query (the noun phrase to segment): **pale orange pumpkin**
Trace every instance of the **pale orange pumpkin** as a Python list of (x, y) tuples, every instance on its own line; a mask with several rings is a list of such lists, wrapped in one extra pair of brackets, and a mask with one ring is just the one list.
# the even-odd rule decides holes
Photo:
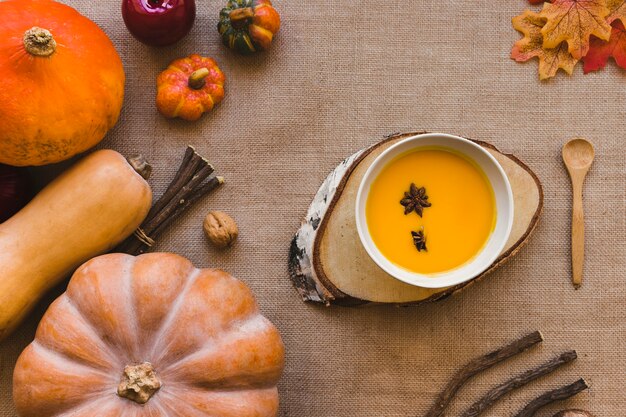
[(94, 23), (69, 6), (50, 0), (7, 0), (0, 3), (0, 163), (19, 166), (47, 164), (67, 159), (96, 145), (117, 121), (123, 102), (125, 77), (121, 60), (107, 35)]
[(223, 271), (210, 269), (198, 270), (182, 256), (164, 253), (152, 253), (136, 257), (122, 254), (103, 255), (86, 262), (74, 274), (65, 293), (50, 306), (38, 327), (35, 339), (20, 356), (15, 369), (13, 395), (18, 414), (24, 417), (70, 416), (79, 417), (168, 417), (268, 417), (277, 415), (278, 405), (277, 382), (282, 372), (284, 361), (284, 349), (278, 331), (259, 311), (251, 292), (244, 284)]

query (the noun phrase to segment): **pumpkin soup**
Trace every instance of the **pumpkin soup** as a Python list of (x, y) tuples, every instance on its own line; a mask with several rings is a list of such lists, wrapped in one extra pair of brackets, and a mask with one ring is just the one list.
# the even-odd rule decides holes
[(479, 166), (461, 154), (445, 148), (425, 147), (400, 156), (386, 165), (371, 185), (366, 204), (366, 219), (370, 235), (380, 252), (391, 262), (410, 271), (425, 274), (444, 272), (461, 266), (477, 255), (486, 243), (495, 226), (496, 216), (495, 198), (490, 182)]

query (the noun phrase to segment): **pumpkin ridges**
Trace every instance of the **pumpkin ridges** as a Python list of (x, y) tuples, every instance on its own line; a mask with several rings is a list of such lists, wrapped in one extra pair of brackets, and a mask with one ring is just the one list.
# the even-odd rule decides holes
[(130, 417), (125, 411), (123, 406), (118, 403), (111, 403), (110, 399), (105, 397), (94, 401), (87, 401), (87, 402), (70, 409), (59, 415), (55, 415), (54, 417), (94, 417), (94, 410), (97, 410), (97, 417)]
[(190, 353), (180, 360), (167, 366), (160, 371), (163, 378), (169, 380), (176, 380), (191, 387), (220, 390), (227, 389), (251, 387), (260, 388), (273, 386), (278, 382), (284, 366), (284, 347), (277, 329), (265, 318), (261, 316), (255, 316), (243, 322), (233, 323), (232, 327), (225, 329), (219, 338), (212, 339), (198, 350)]
[(111, 347), (102, 342), (93, 326), (82, 316), (67, 296), (63, 295), (52, 303), (48, 310), (52, 313), (43, 317), (37, 328), (36, 338), (41, 345), (53, 350), (87, 366), (91, 366), (107, 372), (119, 369), (120, 365), (116, 359)]
[(134, 319), (134, 315), (130, 293), (130, 274), (136, 257), (124, 254), (109, 254), (92, 259), (81, 266), (74, 274), (67, 289), (66, 294), (83, 316), (90, 318), (93, 326), (100, 331), (101, 336), (105, 342), (117, 348), (118, 353), (124, 362), (129, 363), (136, 361), (139, 355), (136, 336), (137, 326)]
[[(109, 375), (89, 367), (72, 362), (58, 353), (46, 348), (35, 341), (19, 356), (13, 378), (13, 396), (18, 414), (24, 417), (52, 417), (84, 403), (90, 394), (96, 395), (105, 393), (108, 389), (107, 382), (111, 381)], [(54, 395), (49, 395), (50, 391)]]
[(211, 414), (198, 409), (184, 402), (180, 395), (175, 396), (168, 392), (161, 393), (162, 399), (163, 397), (164, 416), (171, 417), (185, 416), (186, 417), (215, 417), (215, 414)]
[(188, 121), (194, 121), (200, 119), (203, 113), (203, 107), (199, 104), (197, 100), (186, 99), (181, 101), (182, 105), (177, 109), (176, 116)]
[[(225, 272), (220, 270), (204, 269), (198, 275), (182, 300), (183, 306), (172, 318), (169, 328), (164, 331), (161, 339), (169, 341), (167, 345), (155, 345), (156, 351), (160, 353), (153, 359), (161, 367), (169, 365), (173, 361), (181, 360), (182, 356), (199, 349), (209, 339), (216, 335), (220, 334), (234, 321), (243, 320), (254, 314), (258, 314), (258, 308), (249, 288)], [(197, 320), (203, 316), (203, 320)]]
[[(110, 338), (103, 338), (101, 329), (98, 328), (97, 324), (94, 324), (92, 320), (81, 311), (77, 305), (66, 291), (62, 296), (67, 298), (69, 306), (73, 309), (77, 318), (83, 322), (92, 329), (93, 334), (97, 336), (108, 349), (108, 352), (116, 358), (123, 357), (123, 352), (120, 347), (115, 344)], [(122, 367), (124, 365), (118, 358), (115, 363), (118, 367)]]
[[(82, 363), (71, 357), (51, 347), (49, 347), (37, 340), (33, 340), (31, 344), (33, 348), (33, 354), (41, 356), (40, 361), (47, 362), (63, 362), (64, 366), (58, 368), (65, 373), (70, 367), (74, 370), (78, 369), (82, 371), (83, 374), (91, 374), (102, 377), (105, 379), (110, 379), (111, 377), (110, 373), (106, 370), (98, 369), (86, 363)], [(55, 382), (59, 380), (51, 378), (49, 382)], [(96, 388), (93, 392), (99, 392)]]
[(257, 417), (261, 416), (265, 417), (276, 416), (278, 411), (278, 392), (275, 387), (258, 390), (260, 389), (241, 391), (206, 391), (181, 389), (180, 387), (171, 387), (166, 395), (172, 399), (171, 403), (180, 404), (185, 404), (202, 413), (198, 415), (217, 417)]
[(260, 5), (256, 7), (255, 12), (253, 23), (258, 26), (262, 27), (273, 34), (275, 34), (279, 31), (280, 27), (280, 16), (276, 10), (271, 6), (271, 3), (265, 3), (264, 5)]
[(164, 365), (162, 359), (162, 355), (167, 351), (167, 345), (163, 346), (161, 341), (166, 340), (167, 333), (174, 324), (177, 315), (184, 306), (185, 299), (200, 274), (200, 270), (195, 268), (187, 277), (186, 283), (172, 304), (170, 310), (165, 318), (163, 319), (162, 324), (157, 332), (155, 332), (154, 339), (155, 342), (148, 356), (161, 370)]
[(250, 35), (259, 46), (263, 49), (268, 49), (270, 46), (273, 38), (273, 34), (269, 31), (260, 26), (254, 24), (249, 26)]
[(141, 360), (147, 360), (153, 356), (149, 353), (150, 347), (154, 345), (167, 321), (169, 316), (174, 312), (174, 306), (180, 298), (190, 280), (190, 276), (195, 273), (196, 269), (188, 260), (175, 254), (163, 253), (158, 256), (147, 254), (136, 257), (132, 270), (133, 279), (131, 291), (131, 297), (136, 315), (138, 327), (138, 338), (143, 341), (140, 351), (142, 355)]
[[(80, 290), (70, 291), (70, 287), (74, 280), (70, 280), (70, 284), (63, 295), (60, 297), (65, 297), (69, 301), (69, 305), (73, 308), (77, 317), (88, 325), (89, 325), (92, 330), (109, 349), (113, 353), (120, 357), (124, 356), (124, 349), (117, 344), (109, 336), (103, 337), (107, 332), (100, 328), (99, 324), (90, 319), (89, 312), (83, 312), (79, 304), (73, 298), (76, 294), (80, 294)], [(72, 277), (80, 272), (82, 273), (82, 269), (89, 261), (82, 265), (77, 269)], [(118, 360), (117, 366), (122, 367), (124, 366), (123, 362)], [(128, 256), (124, 254), (117, 254), (115, 255)]]

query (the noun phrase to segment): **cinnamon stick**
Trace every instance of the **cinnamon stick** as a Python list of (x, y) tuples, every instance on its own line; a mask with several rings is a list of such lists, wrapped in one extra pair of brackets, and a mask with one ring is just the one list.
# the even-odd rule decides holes
[(213, 166), (195, 151), (193, 147), (188, 145), (179, 168), (165, 192), (153, 206), (141, 226), (137, 231), (118, 246), (115, 251), (137, 255), (146, 251), (154, 244), (154, 240), (170, 226), (172, 222), (182, 214), (189, 207), (198, 200), (224, 183), (223, 177), (215, 176), (211, 177), (214, 171)]
[[(210, 164), (205, 166), (199, 167), (199, 170), (190, 177), (187, 182), (183, 184), (179, 190), (165, 203), (160, 211), (153, 213), (153, 217), (147, 217), (142, 228), (148, 235), (152, 234), (159, 226), (163, 222), (174, 214), (178, 208), (182, 207), (193, 192), (213, 171), (213, 168)], [(157, 204), (161, 202), (158, 200)]]
[(547, 392), (536, 398), (532, 401), (518, 413), (513, 417), (533, 417), (537, 411), (543, 407), (554, 402), (564, 400), (569, 398), (588, 388), (587, 382), (583, 379), (579, 379), (579, 380), (571, 384)]
[(189, 145), (186, 149), (183, 159), (179, 168), (172, 181), (167, 188), (165, 192), (157, 202), (153, 206), (146, 218), (152, 218), (156, 212), (157, 214), (172, 198), (175, 194), (189, 179), (189, 178), (193, 173), (197, 169), (195, 165), (189, 163), (195, 154), (195, 149)]
[(554, 371), (560, 367), (576, 359), (578, 355), (574, 350), (565, 352), (549, 361), (533, 369), (527, 371), (518, 376), (514, 377), (492, 389), (476, 402), (461, 415), (461, 417), (477, 417), (499, 399), (508, 393)]
[(449, 404), (454, 396), (458, 391), (466, 382), (477, 374), (505, 360), (518, 354), (543, 341), (543, 337), (540, 332), (535, 331), (499, 349), (477, 358), (471, 361), (457, 372), (439, 395), (436, 401), (424, 417), (440, 417), (445, 409)]
[(159, 222), (157, 227), (152, 231), (152, 235), (158, 236), (185, 210), (199, 199), (211, 191), (222, 185), (224, 181), (223, 177), (217, 176), (218, 177), (213, 177), (204, 185), (194, 190), (183, 200), (179, 201), (174, 212), (169, 217), (165, 217)]

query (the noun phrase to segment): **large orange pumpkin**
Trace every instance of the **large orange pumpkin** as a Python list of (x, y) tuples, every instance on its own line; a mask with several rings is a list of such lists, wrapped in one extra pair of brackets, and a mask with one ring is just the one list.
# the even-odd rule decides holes
[(69, 6), (50, 0), (7, 0), (0, 3), (0, 162), (16, 166), (48, 164), (66, 159), (97, 144), (117, 121), (123, 101), (125, 77), (121, 61), (113, 45), (105, 33), (94, 23)]
[(284, 349), (278, 331), (259, 311), (250, 291), (244, 284), (223, 271), (194, 268), (188, 260), (174, 254), (154, 253), (136, 257), (122, 254), (109, 254), (89, 260), (75, 272), (65, 293), (50, 306), (38, 327), (35, 339), (19, 357), (14, 373), (14, 400), (19, 415), (25, 417), (47, 417), (52, 416), (97, 417), (268, 417), (277, 415), (278, 403), (277, 382), (283, 369)]

